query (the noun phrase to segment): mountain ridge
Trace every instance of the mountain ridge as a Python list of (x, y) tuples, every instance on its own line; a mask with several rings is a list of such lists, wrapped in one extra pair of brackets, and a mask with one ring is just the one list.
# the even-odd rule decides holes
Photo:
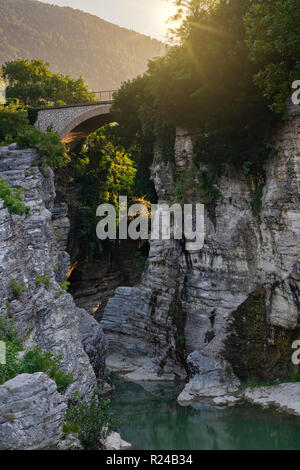
[(96, 91), (106, 89), (117, 89), (122, 82), (135, 77), (145, 71), (149, 59), (162, 55), (165, 50), (165, 45), (157, 40), (109, 22), (89, 13), (69, 7), (62, 7), (39, 2), (35, 0), (0, 0), (0, 32), (2, 43), (2, 47), (0, 51), (0, 65), (7, 61), (19, 58), (40, 59), (49, 62), (52, 71), (70, 75), (74, 78), (83, 77), (90, 88)]

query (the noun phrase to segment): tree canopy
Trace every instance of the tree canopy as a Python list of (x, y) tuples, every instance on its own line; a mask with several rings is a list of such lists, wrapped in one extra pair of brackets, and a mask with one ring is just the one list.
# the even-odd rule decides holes
[(287, 98), (291, 92), (291, 83), (295, 80), (300, 79), (300, 4), (299, 0), (264, 0), (263, 2), (255, 0), (252, 4), (245, 18), (245, 22), (247, 29), (247, 43), (251, 52), (251, 57), (253, 61), (260, 65), (259, 70), (255, 76), (255, 82), (262, 90), (265, 97), (270, 101), (272, 110), (278, 114), (285, 114)]
[(62, 104), (79, 103), (85, 101), (90, 101), (95, 97), (89, 91), (82, 78), (77, 79), (73, 79), (69, 76), (65, 76), (61, 74), (54, 74), (49, 69), (49, 63), (46, 63), (41, 60), (36, 60), (18, 59), (18, 60), (7, 62), (2, 66), (2, 76), (6, 81), (8, 85), (6, 90), (7, 98), (14, 98), (20, 100), (24, 105), (37, 106), (49, 103)]
[[(117, 94), (112, 109), (112, 114), (120, 124), (122, 134), (131, 134), (131, 140), (155, 139), (160, 143), (164, 155), (168, 158), (172, 155), (173, 140), (175, 133), (175, 128), (179, 126), (189, 127), (197, 130), (198, 140), (196, 159), (219, 165), (228, 162), (242, 164), (248, 161), (255, 161), (264, 159), (268, 152), (268, 132), (272, 125), (274, 118), (268, 106), (268, 102), (254, 82), (254, 77), (261, 71), (261, 65), (251, 59), (248, 45), (246, 44), (247, 34), (244, 18), (252, 4), (253, 0), (175, 0), (179, 13), (174, 17), (181, 20), (180, 26), (171, 32), (175, 43), (165, 56), (150, 61), (147, 72), (143, 76), (123, 85)], [(134, 118), (128, 118), (128, 105), (134, 113)]]

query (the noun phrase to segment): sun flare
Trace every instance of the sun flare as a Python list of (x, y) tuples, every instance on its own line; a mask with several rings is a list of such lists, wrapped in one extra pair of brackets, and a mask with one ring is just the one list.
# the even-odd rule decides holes
[(165, 0), (164, 4), (160, 7), (159, 13), (160, 21), (164, 24), (166, 28), (173, 28), (177, 26), (178, 26), (177, 22), (173, 22), (171, 18), (175, 15), (177, 10), (175, 6), (171, 1), (167, 1)]

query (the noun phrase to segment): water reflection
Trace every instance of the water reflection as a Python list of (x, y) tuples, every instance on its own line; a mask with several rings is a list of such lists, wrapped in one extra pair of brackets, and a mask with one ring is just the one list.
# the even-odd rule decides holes
[(177, 404), (176, 398), (182, 389), (182, 384), (177, 385), (172, 383), (147, 383), (139, 384), (117, 380), (117, 390), (112, 400), (112, 409), (122, 421), (120, 431), (123, 439), (132, 443), (137, 450), (196, 450), (200, 449), (219, 450), (233, 449), (237, 450), (256, 449), (300, 449), (300, 419), (285, 416), (277, 413), (250, 406), (245, 406), (223, 410), (206, 407), (182, 407)]

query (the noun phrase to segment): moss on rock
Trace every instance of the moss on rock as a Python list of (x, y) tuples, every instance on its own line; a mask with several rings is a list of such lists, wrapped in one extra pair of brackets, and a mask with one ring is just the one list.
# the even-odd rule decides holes
[(287, 330), (281, 327), (273, 326), (268, 323), (265, 306), (265, 289), (259, 288), (251, 294), (248, 298), (232, 315), (232, 320), (228, 328), (229, 332), (227, 339), (225, 343), (224, 356), (230, 363), (234, 372), (239, 379), (243, 381), (264, 381), (280, 379), (281, 380), (290, 379), (300, 372), (299, 366), (293, 365), (291, 358), (293, 352), (292, 348), (292, 344), (296, 339), (300, 339), (300, 327), (293, 330)]

